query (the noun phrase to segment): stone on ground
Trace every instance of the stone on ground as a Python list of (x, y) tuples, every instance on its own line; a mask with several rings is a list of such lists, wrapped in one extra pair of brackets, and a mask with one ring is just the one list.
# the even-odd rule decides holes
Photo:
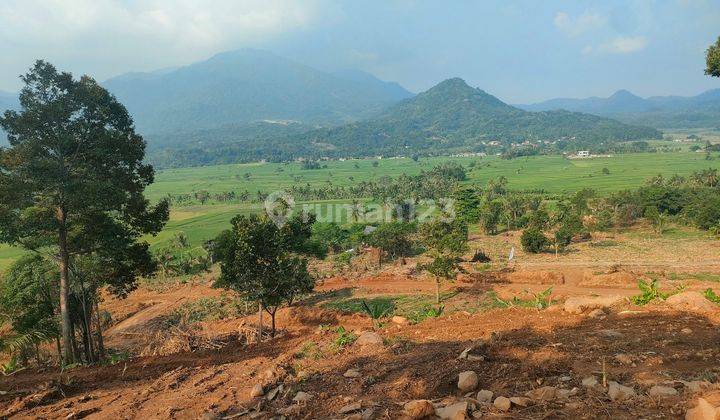
[(700, 292), (694, 291), (685, 291), (669, 297), (665, 302), (673, 308), (681, 310), (688, 310), (703, 313), (720, 311), (720, 307), (711, 302), (703, 296)]
[(679, 394), (675, 388), (667, 386), (656, 385), (651, 387), (647, 394), (653, 397), (660, 397), (673, 396)]
[(515, 396), (517, 397), (511, 397), (509, 398), (511, 403), (517, 406), (523, 407), (527, 407), (532, 404), (532, 400), (530, 398), (524, 397), (519, 397)]
[(382, 337), (378, 334), (374, 332), (367, 331), (360, 334), (355, 343), (356, 345), (361, 346), (383, 346), (383, 341)]
[(478, 385), (479, 379), (477, 375), (474, 371), (466, 371), (460, 373), (458, 377), (458, 389), (463, 392), (467, 392), (472, 391), (476, 389)]
[(417, 420), (425, 418), (431, 416), (435, 414), (435, 409), (431, 402), (427, 400), (414, 400), (409, 402), (404, 405), (404, 414), (409, 418), (413, 420)]
[(361, 376), (361, 373), (356, 369), (348, 369), (343, 375), (344, 377), (349, 378), (357, 378)]
[(502, 411), (507, 411), (509, 410), (511, 406), (511, 402), (509, 398), (503, 396), (499, 396), (494, 400), (493, 405), (497, 408)]
[(264, 391), (262, 386), (259, 384), (255, 384), (257, 385), (254, 385), (250, 392), (250, 396), (251, 398), (255, 398), (260, 397), (264, 395)]
[(391, 318), (391, 322), (395, 324), (402, 325), (408, 324), (408, 319), (404, 317), (396, 315)]
[(452, 404), (445, 407), (439, 408), (435, 410), (435, 415), (441, 419), (456, 420), (466, 419), (467, 416), (468, 404), (467, 402), (457, 402), (459, 403)]
[(611, 380), (608, 384), (608, 395), (612, 401), (622, 401), (635, 396), (635, 390), (631, 387), (624, 386)]
[(308, 393), (301, 391), (299, 391), (292, 400), (299, 403), (303, 402), (306, 402), (312, 399), (312, 395)]
[(614, 295), (609, 296), (589, 296), (571, 297), (566, 300), (563, 306), (563, 308), (567, 313), (580, 314), (587, 311), (606, 308), (624, 301), (625, 297)]
[(546, 401), (551, 401), (555, 399), (557, 394), (557, 388), (553, 386), (545, 386), (529, 391), (524, 395), (535, 400)]
[(582, 386), (588, 388), (592, 388), (598, 385), (598, 383), (597, 379), (593, 376), (591, 376), (583, 378), (582, 382)]
[(359, 401), (354, 403), (348, 404), (340, 408), (339, 413), (342, 414), (347, 414), (351, 413), (355, 411), (358, 411), (362, 409), (362, 405)]
[(476, 399), (481, 403), (490, 403), (492, 400), (493, 395), (494, 395), (492, 391), (488, 390), (482, 390), (478, 391)]

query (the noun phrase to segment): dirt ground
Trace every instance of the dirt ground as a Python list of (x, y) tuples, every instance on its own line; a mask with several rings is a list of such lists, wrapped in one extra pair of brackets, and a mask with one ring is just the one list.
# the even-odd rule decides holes
[[(445, 314), (416, 323), (387, 320), (375, 328), (370, 317), (326, 308), (322, 302), (349, 297), (433, 295), (436, 284), (414, 270), (414, 260), (370, 274), (329, 277), (319, 282), (316, 295), (294, 307), (282, 309), (278, 315), (279, 335), (259, 343), (248, 343), (242, 333), (254, 325), (255, 316), (199, 322), (197, 332), (212, 342), (212, 347), (163, 355), (133, 357), (110, 365), (79, 367), (60, 373), (56, 368), (28, 369), (0, 379), (0, 417), (5, 418), (184, 418), (395, 419), (403, 417), (403, 404), (414, 399), (430, 399), (437, 408), (464, 401), (469, 402), (468, 414), (481, 418), (633, 418), (683, 418), (699, 397), (720, 393), (720, 307), (682, 307), (666, 301), (636, 307), (626, 298), (637, 294), (637, 279), (659, 278), (665, 291), (683, 284), (685, 293), (720, 287), (713, 275), (720, 273), (710, 264), (713, 248), (696, 250), (709, 258), (688, 259), (690, 269), (679, 272), (674, 265), (682, 256), (655, 257), (652, 268), (642, 263), (642, 251), (623, 264), (609, 264), (610, 256), (594, 261), (588, 250), (558, 260), (552, 255), (520, 258), (515, 266), (476, 270), (442, 287), (449, 297)], [(157, 320), (184, 304), (200, 298), (221, 296), (221, 292), (210, 287), (213, 274), (191, 284), (178, 284), (159, 290), (142, 287), (122, 301), (107, 297), (102, 307), (112, 312), (113, 326), (106, 331), (107, 346), (139, 355), (142, 344), (158, 325)], [(458, 374), (472, 369), (480, 379), (476, 389), (491, 390), (495, 396), (524, 397), (527, 392), (549, 385), (565, 394), (545, 401), (534, 399), (504, 411), (457, 389)], [(550, 288), (555, 304), (546, 309), (512, 307), (479, 309), (469, 304), (479, 301), (489, 294), (507, 299)], [(562, 302), (572, 298), (593, 298), (618, 297), (604, 310), (566, 311)], [(636, 395), (625, 400), (611, 400), (603, 383), (612, 381), (632, 387)], [(363, 345), (345, 338), (374, 330), (382, 339), (382, 343)], [(676, 395), (650, 396), (650, 389), (657, 384), (675, 389)], [(255, 385), (263, 386), (264, 397), (250, 397)], [(588, 388), (581, 382), (593, 376), (600, 384)], [(309, 394), (307, 401), (292, 401), (300, 391)], [(458, 358), (466, 348), (472, 357)], [(708, 274), (701, 278), (693, 274), (696, 270)], [(667, 247), (687, 246), (670, 241)], [(351, 369), (357, 374), (344, 376)]]

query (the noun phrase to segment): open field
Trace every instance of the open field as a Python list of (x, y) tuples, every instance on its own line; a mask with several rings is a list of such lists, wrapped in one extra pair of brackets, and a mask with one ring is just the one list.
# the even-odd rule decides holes
[[(298, 163), (279, 164), (271, 163), (239, 164), (166, 170), (157, 172), (156, 182), (147, 189), (147, 197), (155, 202), (170, 194), (183, 194), (206, 189), (212, 193), (249, 191), (252, 197), (257, 191), (270, 192), (280, 190), (294, 184), (318, 187), (325, 185), (347, 186), (363, 181), (377, 180), (385, 176), (394, 177), (403, 174), (414, 175), (445, 161), (456, 161), (469, 169), (467, 184), (484, 185), (488, 180), (504, 176), (509, 180), (509, 188), (517, 190), (542, 190), (554, 193), (574, 191), (584, 188), (593, 188), (602, 194), (637, 187), (650, 177), (659, 174), (670, 175), (677, 174), (686, 175), (705, 168), (720, 168), (720, 158), (706, 161), (704, 153), (676, 152), (627, 154), (587, 159), (567, 159), (561, 156), (539, 156), (505, 160), (495, 157), (445, 157), (423, 158), (416, 162), (411, 159), (370, 159), (323, 162), (328, 167), (314, 170), (303, 170)], [(152, 244), (158, 244), (180, 231), (186, 232), (192, 245), (199, 245), (229, 226), (230, 219), (236, 214), (257, 211), (261, 205), (256, 203), (211, 203), (204, 205), (174, 207), (167, 228), (156, 237), (147, 239)], [(22, 253), (18, 250), (4, 245), (0, 247), (0, 269), (4, 269)], [(602, 174), (602, 168), (609, 168), (609, 175)], [(376, 168), (372, 162), (379, 162)]]

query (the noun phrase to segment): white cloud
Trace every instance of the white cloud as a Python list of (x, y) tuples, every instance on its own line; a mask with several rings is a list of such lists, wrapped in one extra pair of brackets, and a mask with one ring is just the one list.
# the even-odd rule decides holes
[[(157, 0), (135, 1), (113, 0), (1, 0), (0, 5), (0, 49), (5, 57), (0, 76), (24, 72), (36, 58), (46, 58), (67, 69), (69, 63), (80, 63), (84, 71), (88, 71), (102, 79), (130, 69), (149, 69), (186, 63), (207, 57), (220, 51), (255, 45), (295, 31), (312, 27), (331, 11), (325, 0), (311, 0), (300, 2), (292, 0), (217, 0), (205, 2), (190, 0)], [(7, 63), (8, 56), (13, 58), (13, 63)]]
[(644, 36), (626, 37), (620, 36), (608, 42), (604, 43), (597, 47), (597, 52), (616, 54), (626, 54), (636, 52), (644, 49), (647, 45), (648, 41)]
[(560, 12), (556, 13), (553, 22), (557, 28), (568, 36), (575, 37), (580, 35), (586, 32), (598, 29), (604, 27), (607, 23), (606, 17), (594, 12), (587, 11), (576, 17), (571, 16), (565, 12)]

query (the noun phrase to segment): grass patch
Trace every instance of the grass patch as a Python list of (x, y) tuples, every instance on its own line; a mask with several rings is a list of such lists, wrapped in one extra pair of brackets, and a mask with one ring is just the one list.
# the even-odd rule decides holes
[(480, 307), (485, 310), (500, 308), (509, 308), (513, 307), (526, 308), (532, 308), (540, 310), (545, 309), (558, 301), (552, 299), (552, 287), (541, 292), (536, 293), (525, 290), (521, 296), (514, 296), (510, 299), (502, 299), (493, 291), (489, 291), (484, 294), (480, 301)]
[(169, 325), (186, 325), (204, 321), (215, 321), (235, 317), (244, 314), (239, 299), (235, 299), (225, 295), (217, 298), (205, 297), (192, 301), (186, 302), (176, 309), (165, 319), (165, 323)]

